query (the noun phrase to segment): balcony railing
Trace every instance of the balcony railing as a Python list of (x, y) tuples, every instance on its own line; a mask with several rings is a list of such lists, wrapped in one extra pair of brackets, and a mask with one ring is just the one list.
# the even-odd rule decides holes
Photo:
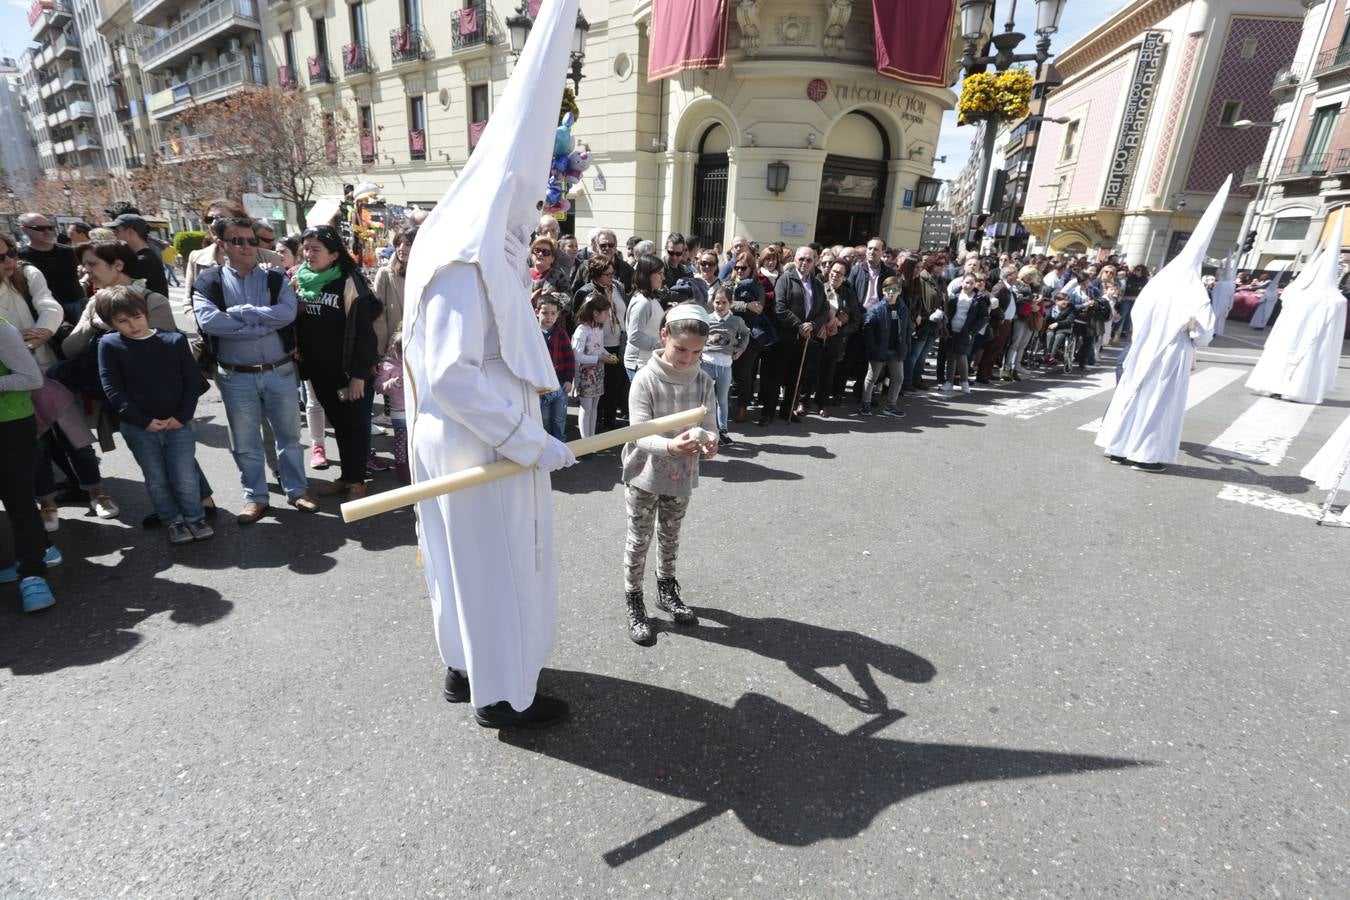
[(1350, 65), (1350, 46), (1343, 46), (1319, 53), (1314, 68), (1314, 74), (1319, 76), (1336, 69)]
[(206, 33), (234, 19), (255, 27), (260, 27), (256, 0), (218, 0), (203, 7), (169, 31), (162, 37), (145, 47), (142, 53), (143, 68), (154, 69), (174, 52), (184, 50), (193, 45)]
[(1279, 170), (1279, 178), (1293, 179), (1318, 176), (1327, 173), (1327, 154), (1321, 153), (1319, 154), (1306, 154), (1299, 156), (1292, 156), (1284, 160)]
[(80, 132), (74, 136), (74, 146), (76, 151), (97, 149), (100, 145), (96, 136), (89, 132)]
[(60, 84), (63, 89), (68, 89), (76, 84), (83, 84), (87, 83), (87, 77), (83, 69), (76, 67), (71, 67), (61, 74), (60, 80)]
[(452, 13), (452, 51), (491, 43), (489, 12), (485, 3), (474, 3)]
[(81, 52), (77, 36), (73, 31), (68, 29), (57, 36), (52, 45), (57, 58), (65, 56), (73, 57)]
[(155, 118), (161, 119), (173, 114), (192, 101), (203, 101), (220, 91), (248, 85), (258, 85), (264, 83), (261, 70), (244, 61), (238, 61), (218, 68), (192, 80), (174, 85), (169, 90), (156, 93), (149, 106)]
[(391, 54), (394, 64), (413, 62), (426, 58), (430, 51), (430, 43), (425, 34), (421, 29), (410, 26), (405, 26), (391, 30), (390, 34)]
[(36, 0), (31, 6), (28, 15), (28, 21), (30, 28), (30, 38), (35, 40), (48, 26), (70, 20), (73, 16), (72, 6), (65, 0)]
[(365, 164), (370, 164), (376, 162), (376, 154), (374, 136), (368, 132), (363, 132), (360, 136), (359, 140), (361, 161)]
[(85, 100), (76, 100), (68, 104), (69, 115), (72, 120), (83, 118), (94, 118), (95, 112), (92, 102)]
[(361, 43), (352, 43), (344, 46), (342, 50), (343, 68), (345, 75), (350, 76), (356, 74), (370, 74), (374, 69), (368, 45)]
[(277, 81), (279, 86), (285, 88), (298, 86), (298, 81), (295, 73), (289, 65), (280, 65), (277, 69)]
[(1286, 66), (1278, 70), (1273, 79), (1270, 94), (1276, 94), (1297, 87), (1300, 79), (1291, 66)]
[(175, 162), (189, 158), (200, 156), (212, 149), (211, 136), (202, 134), (193, 134), (189, 135), (171, 135), (159, 144), (158, 155), (163, 162)]
[(420, 129), (410, 129), (408, 133), (409, 139), (410, 158), (413, 160), (426, 160), (426, 138), (425, 131)]
[(1328, 172), (1342, 173), (1350, 170), (1350, 147), (1337, 151), (1329, 168)]
[(312, 56), (307, 58), (307, 67), (310, 84), (330, 83), (334, 80), (326, 58), (319, 56)]

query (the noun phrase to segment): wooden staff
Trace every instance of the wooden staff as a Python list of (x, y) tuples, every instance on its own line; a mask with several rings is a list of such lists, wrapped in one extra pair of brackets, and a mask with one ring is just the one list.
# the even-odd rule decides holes
[(795, 413), (801, 380), (803, 376), (805, 361), (811, 338), (809, 336), (803, 344), (803, 349), (795, 384), (791, 402), (786, 419), (789, 423), (792, 417)]
[[(463, 489), (484, 484), (522, 472), (528, 468), (509, 460), (500, 460), (341, 504), (343, 520), (348, 523)], [(579, 457), (660, 433), (701, 423), (707, 415), (707, 408), (700, 406), (685, 411), (570, 442), (568, 446), (575, 456)]]

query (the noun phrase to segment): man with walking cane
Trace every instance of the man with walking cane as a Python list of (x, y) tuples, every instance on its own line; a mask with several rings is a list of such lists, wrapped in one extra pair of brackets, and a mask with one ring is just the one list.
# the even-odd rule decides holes
[[(780, 341), (774, 357), (778, 365), (778, 383), (785, 389), (780, 414), (787, 422), (798, 422), (804, 411), (797, 401), (797, 392), (804, 380), (808, 385), (820, 349), (811, 339), (827, 321), (830, 308), (823, 283), (815, 272), (817, 257), (811, 246), (804, 245), (796, 251), (794, 259), (795, 267), (779, 276), (775, 288), (775, 302)], [(775, 396), (769, 396), (758, 424), (764, 427), (773, 421)]]

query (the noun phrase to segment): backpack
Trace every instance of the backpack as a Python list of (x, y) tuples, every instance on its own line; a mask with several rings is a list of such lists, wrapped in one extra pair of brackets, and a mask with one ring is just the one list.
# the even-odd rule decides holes
[[(210, 379), (215, 373), (218, 362), (218, 338), (204, 333), (197, 323), (197, 334), (189, 338), (189, 346), (195, 361), (205, 377)], [(200, 293), (222, 312), (226, 309), (223, 293), (222, 270), (218, 265), (202, 272), (193, 283), (194, 293)], [(285, 282), (285, 273), (276, 269), (266, 269), (270, 305), (275, 305)], [(286, 351), (293, 350), (294, 343), (290, 326), (280, 332)]]

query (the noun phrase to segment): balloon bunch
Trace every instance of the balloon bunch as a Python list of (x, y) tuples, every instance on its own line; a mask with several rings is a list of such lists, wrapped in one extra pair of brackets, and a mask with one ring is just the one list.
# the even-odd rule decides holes
[(575, 119), (570, 111), (563, 118), (555, 133), (555, 141), (543, 212), (560, 220), (565, 218), (572, 205), (566, 195), (579, 181), (583, 172), (590, 166), (590, 155), (588, 150), (576, 148), (576, 141), (571, 132)]

